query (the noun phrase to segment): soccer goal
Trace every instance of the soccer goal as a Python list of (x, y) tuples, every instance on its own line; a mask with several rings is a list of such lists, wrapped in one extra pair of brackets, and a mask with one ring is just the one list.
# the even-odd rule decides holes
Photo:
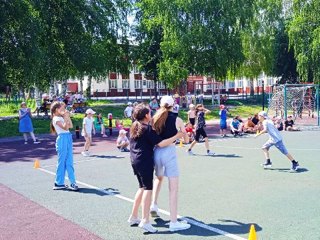
[(293, 116), (294, 121), (297, 125), (316, 126), (320, 126), (319, 117), (319, 86), (312, 84), (287, 84), (283, 85), (273, 86), (272, 97), (271, 95), (269, 99), (269, 103), (268, 112), (269, 116), (276, 116), (285, 119), (289, 116)]

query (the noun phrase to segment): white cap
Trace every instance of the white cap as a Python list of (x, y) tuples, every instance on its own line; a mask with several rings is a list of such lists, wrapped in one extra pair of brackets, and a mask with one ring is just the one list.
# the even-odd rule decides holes
[(190, 104), (189, 107), (190, 108), (194, 108), (196, 106), (194, 104)]
[(119, 134), (126, 134), (128, 132), (126, 131), (123, 129), (122, 128), (119, 132)]
[(258, 113), (258, 115), (266, 119), (267, 117), (268, 119), (268, 116), (266, 112), (264, 111), (262, 111)]
[(127, 105), (132, 105), (132, 102), (128, 102)]
[(167, 104), (169, 106), (173, 106), (174, 104), (174, 99), (170, 96), (167, 95), (162, 97), (160, 102), (160, 106), (165, 106)]
[(90, 108), (88, 109), (87, 109), (85, 113), (88, 114), (95, 114), (97, 112), (95, 112)]

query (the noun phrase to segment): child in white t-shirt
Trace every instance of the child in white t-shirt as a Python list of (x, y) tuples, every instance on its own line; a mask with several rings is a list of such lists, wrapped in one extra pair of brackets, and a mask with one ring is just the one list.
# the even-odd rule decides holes
[(132, 117), (133, 107), (131, 102), (128, 102), (127, 106), (124, 111), (124, 116), (127, 118), (131, 118)]
[(92, 141), (92, 134), (95, 134), (94, 122), (93, 115), (96, 113), (91, 109), (87, 109), (85, 118), (83, 120), (82, 137), (83, 135), (86, 141), (84, 146), (84, 150), (82, 153), (83, 156), (90, 156), (89, 149), (91, 145)]
[[(53, 189), (56, 190), (65, 189), (67, 188), (74, 191), (78, 191), (78, 187), (76, 183), (73, 164), (73, 150), (72, 135), (68, 129), (73, 128), (73, 126), (69, 112), (65, 110), (65, 104), (57, 101), (51, 104), (51, 114), (52, 118), (51, 129), (52, 132), (57, 134), (56, 144), (56, 148), (58, 159), (55, 181)], [(69, 187), (65, 184), (65, 173), (67, 171), (69, 180), (71, 184)]]
[(122, 128), (119, 132), (119, 135), (116, 142), (117, 146), (118, 149), (122, 152), (129, 152), (128, 148), (127, 148), (129, 145), (129, 140), (126, 135), (127, 131), (126, 131), (123, 129)]

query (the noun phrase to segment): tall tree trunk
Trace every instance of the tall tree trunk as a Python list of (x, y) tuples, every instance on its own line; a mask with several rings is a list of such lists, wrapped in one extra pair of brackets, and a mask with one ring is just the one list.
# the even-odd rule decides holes
[(62, 81), (62, 87), (61, 92), (62, 96), (65, 96), (67, 92), (67, 79), (66, 79)]
[(84, 78), (82, 77), (81, 76), (79, 80), (80, 82), (80, 89), (77, 90), (82, 93), (83, 93), (83, 82)]
[(52, 80), (50, 81), (49, 90), (49, 96), (54, 96), (55, 92), (54, 91), (54, 80)]
[(56, 96), (59, 96), (60, 92), (59, 94), (59, 89), (58, 84), (56, 81), (54, 84), (54, 91)]
[(249, 81), (250, 87), (250, 96), (254, 96), (254, 87), (253, 80), (251, 77)]
[(86, 94), (88, 99), (91, 99), (91, 89), (92, 81), (92, 77), (90, 74), (88, 77), (88, 81), (87, 85)]
[(154, 82), (154, 95), (156, 99), (158, 99), (157, 96), (158, 98), (157, 85), (158, 80), (157, 77), (157, 73), (155, 70), (153, 75), (155, 76), (153, 76)]

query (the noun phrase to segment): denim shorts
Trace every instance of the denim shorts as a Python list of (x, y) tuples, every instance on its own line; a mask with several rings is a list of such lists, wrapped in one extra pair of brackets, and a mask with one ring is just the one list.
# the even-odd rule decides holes
[(173, 145), (168, 145), (170, 146), (159, 148), (161, 147), (156, 147), (154, 151), (154, 155), (155, 171), (156, 176), (177, 177), (179, 176), (179, 172), (177, 160), (176, 147)]
[(271, 140), (269, 139), (262, 147), (262, 149), (266, 149), (269, 150), (270, 148), (270, 147), (274, 146), (280, 150), (280, 152), (284, 154), (285, 155), (289, 154), (288, 153), (288, 152), (285, 146), (282, 141), (279, 141), (275, 143)]

